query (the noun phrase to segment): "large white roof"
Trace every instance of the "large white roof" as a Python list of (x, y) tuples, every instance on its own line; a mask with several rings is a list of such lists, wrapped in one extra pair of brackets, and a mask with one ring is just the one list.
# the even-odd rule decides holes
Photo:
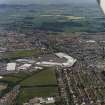
[(15, 61), (20, 62), (25, 62), (30, 63), (34, 63), (35, 61), (31, 59), (18, 59)]
[(62, 64), (61, 63), (53, 62), (41, 61), (43, 62), (38, 62), (35, 64), (39, 65), (48, 67), (47, 66), (49, 67), (50, 66), (62, 66)]
[(59, 52), (61, 53), (56, 53), (55, 55), (60, 58), (65, 58), (67, 61), (63, 63), (53, 62), (43, 61), (35, 63), (38, 65), (45, 66), (59, 66), (70, 67), (74, 65), (74, 64), (77, 60), (70, 56), (64, 53)]
[(20, 70), (25, 70), (29, 68), (32, 64), (25, 64), (21, 66), (17, 69), (19, 70), (22, 69)]
[(16, 68), (16, 63), (8, 63), (7, 66), (7, 71), (14, 71)]
[(2, 77), (4, 76), (0, 76), (0, 79), (4, 78)]
[(64, 53), (60, 52), (61, 53), (56, 53), (56, 54), (58, 57), (67, 59), (67, 62), (61, 64), (64, 66), (69, 67), (70, 67), (74, 65), (74, 64), (77, 60), (70, 56)]

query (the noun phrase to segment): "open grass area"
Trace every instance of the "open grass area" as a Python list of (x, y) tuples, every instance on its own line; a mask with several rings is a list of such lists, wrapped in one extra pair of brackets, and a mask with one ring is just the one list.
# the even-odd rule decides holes
[(55, 96), (57, 92), (57, 87), (44, 87), (38, 88), (40, 87), (36, 88), (22, 88), (19, 95), (17, 99), (19, 105), (21, 105), (21, 103), (29, 101), (29, 99), (33, 99), (32, 98), (37, 96), (38, 97), (44, 97)]
[(57, 93), (57, 85), (56, 87), (57, 83), (56, 80), (55, 73), (54, 69), (50, 68), (46, 68), (38, 72), (28, 73), (21, 72), (16, 74), (11, 74), (4, 76), (4, 78), (0, 80), (0, 82), (4, 82), (4, 83), (8, 84), (9, 88), (8, 86), (9, 89), (12, 86), (13, 87), (18, 84), (20, 84), (21, 87), (19, 95), (17, 98), (18, 105), (22, 105), (22, 103), (29, 101), (29, 99), (36, 97), (44, 97), (55, 96)]
[(13, 59), (27, 57), (34, 57), (38, 56), (41, 52), (40, 53), (40, 49), (34, 49), (30, 50), (22, 50), (11, 52), (4, 53), (4, 54), (3, 58), (6, 59)]
[(56, 105), (54, 104), (47, 104), (50, 105)]
[(6, 80), (7, 83), (12, 82), (10, 83), (15, 83), (22, 78), (13, 77), (9, 76), (8, 76), (4, 77), (4, 78), (0, 80), (1, 81), (5, 82)]
[(50, 68), (47, 68), (43, 70), (38, 72), (26, 73), (22, 72), (15, 74), (10, 74), (3, 77), (5, 78), (0, 79), (0, 82), (5, 82), (9, 84), (10, 83), (15, 83), (15, 84), (20, 81), (22, 82), (18, 83), (22, 86), (27, 86), (42, 85), (56, 85), (57, 84), (56, 81), (55, 73), (54, 69)]
[[(15, 77), (19, 79), (23, 78), (32, 74), (32, 73), (18, 72), (20, 73), (7, 74), (9, 75), (4, 76), (5, 78), (9, 76), (10, 77)], [(4, 79), (4, 78), (3, 77), (3, 79)]]
[(34, 75), (29, 78), (26, 79), (20, 83), (22, 87), (23, 86), (27, 86), (38, 85), (54, 85), (52, 84), (56, 85), (57, 83), (56, 84), (56, 79), (55, 75), (54, 70), (50, 69), (52, 70), (47, 69), (49, 70), (44, 70)]
[(2, 77), (4, 78), (0, 79), (0, 83), (1, 82), (7, 83), (10, 87), (12, 84), (12, 86), (16, 85), (18, 81), (22, 80), (22, 79), (27, 77), (31, 75), (31, 73), (28, 74), (23, 72), (18, 73), (10, 74), (9, 74)]
[(7, 88), (7, 85), (5, 84), (0, 84), (0, 91), (1, 91)]

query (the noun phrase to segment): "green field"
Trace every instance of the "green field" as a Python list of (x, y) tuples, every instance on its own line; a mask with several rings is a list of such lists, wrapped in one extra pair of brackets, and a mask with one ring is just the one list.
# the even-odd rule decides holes
[(48, 70), (50, 69), (46, 70), (45, 70), (39, 73), (34, 75), (27, 79), (26, 79), (20, 83), (22, 87), (23, 86), (27, 86), (28, 84), (28, 86), (37, 85), (54, 85), (52, 84), (56, 85), (56, 81), (55, 74), (53, 70)]
[(22, 50), (11, 52), (4, 53), (4, 54), (2, 58), (7, 59), (11, 59), (9, 60), (13, 59), (27, 57), (34, 57), (38, 56), (41, 52), (40, 49), (33, 49), (31, 50)]
[(24, 102), (26, 102), (30, 99), (37, 96), (38, 97), (44, 97), (55, 96), (57, 93), (57, 84), (56, 80), (55, 73), (54, 69), (50, 68), (45, 68), (44, 70), (37, 72), (29, 73), (25, 73), (21, 72), (17, 74), (12, 74), (5, 76), (4, 77), (4, 78), (0, 80), (0, 82), (4, 82), (4, 83), (8, 84), (8, 89), (10, 89), (14, 87), (15, 85), (20, 84), (21, 87), (20, 92), (20, 93), (17, 99), (18, 105), (20, 105)]
[(21, 105), (21, 103), (26, 102), (28, 102), (28, 100), (36, 96), (39, 97), (44, 97), (55, 96), (57, 93), (57, 88), (55, 87), (44, 87), (38, 88), (40, 87), (36, 88), (22, 88), (19, 95), (17, 99), (19, 105)]
[(25, 78), (27, 78), (27, 77), (32, 75), (32, 73), (27, 73), (29, 74), (22, 72), (15, 74), (10, 74), (2, 76), (5, 78), (0, 79), (0, 82), (3, 82), (9, 84), (7, 85), (11, 87), (11, 85), (14, 86), (17, 84), (19, 84), (17, 83)]
[[(13, 6), (5, 8), (6, 7), (1, 8), (0, 17), (0, 25), (3, 29), (8, 30), (14, 31), (22, 33), (26, 33), (33, 32), (38, 29), (38, 30), (43, 31), (62, 32), (103, 32), (104, 30), (104, 24), (105, 19), (97, 6), (98, 5), (86, 5), (79, 5), (78, 3), (78, 6), (74, 5), (54, 5), (50, 6), (48, 5), (44, 6), (42, 5), (38, 5), (33, 7), (27, 5), (26, 7), (22, 6), (16, 7)], [(74, 7), (76, 6), (77, 8)]]

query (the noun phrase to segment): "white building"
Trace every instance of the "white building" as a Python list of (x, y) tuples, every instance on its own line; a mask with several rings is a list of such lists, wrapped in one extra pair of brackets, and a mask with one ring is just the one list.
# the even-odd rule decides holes
[(97, 41), (93, 40), (88, 40), (85, 42), (90, 43), (95, 43)]
[(35, 64), (46, 67), (58, 66), (62, 66), (62, 64), (61, 63), (53, 62), (41, 61), (43, 62), (38, 62)]
[(38, 69), (41, 70), (44, 68), (42, 67), (40, 67), (36, 66), (35, 69), (38, 70)]
[(4, 76), (0, 76), (0, 79), (4, 78), (2, 77)]
[(52, 97), (48, 97), (46, 101), (46, 104), (50, 104), (55, 103), (55, 99)]
[(16, 63), (8, 63), (7, 66), (7, 71), (15, 71), (16, 67)]
[(74, 65), (74, 64), (77, 60), (70, 56), (64, 53), (56, 53), (55, 55), (60, 58), (63, 58), (67, 60), (67, 61), (63, 63), (53, 62), (45, 61), (37, 62), (36, 64), (40, 66), (50, 67), (55, 66), (59, 66), (70, 67)]
[(61, 64), (66, 67), (70, 67), (74, 65), (74, 64), (77, 60), (70, 56), (64, 53), (56, 53), (56, 56), (60, 57), (58, 58), (63, 58), (67, 59), (67, 62), (63, 63)]
[(20, 62), (32, 63), (30, 64), (35, 63), (35, 61), (31, 59), (17, 59), (16, 62), (22, 63)]
[(19, 67), (18, 66), (18, 70), (26, 70), (30, 68), (32, 64), (25, 64)]

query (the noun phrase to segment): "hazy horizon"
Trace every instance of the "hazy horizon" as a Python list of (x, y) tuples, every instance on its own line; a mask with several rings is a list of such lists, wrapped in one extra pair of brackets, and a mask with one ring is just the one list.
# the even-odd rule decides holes
[(66, 4), (73, 3), (96, 3), (96, 0), (87, 0), (89, 1), (85, 0), (77, 0), (79, 1), (75, 0), (76, 1), (72, 0), (0, 0), (0, 4), (64, 4), (68, 3)]

